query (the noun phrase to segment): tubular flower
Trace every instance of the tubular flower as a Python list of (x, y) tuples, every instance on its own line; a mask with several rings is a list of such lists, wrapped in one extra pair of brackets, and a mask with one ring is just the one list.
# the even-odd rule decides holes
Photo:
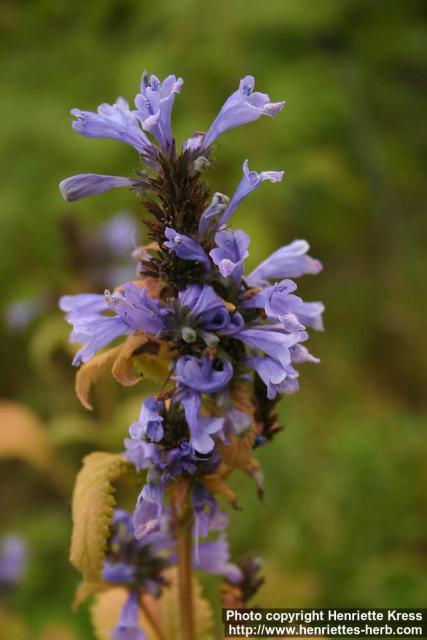
[(64, 199), (71, 202), (88, 196), (100, 194), (108, 191), (114, 188), (127, 186), (130, 187), (138, 183), (134, 180), (127, 178), (115, 176), (94, 174), (79, 174), (66, 179), (61, 182), (59, 186)]
[(282, 180), (284, 173), (283, 171), (264, 171), (259, 173), (249, 170), (248, 160), (245, 160), (243, 167), (243, 177), (238, 186), (227, 207), (220, 220), (220, 224), (224, 225), (229, 219), (237, 207), (243, 200), (248, 195), (253, 191), (260, 187), (264, 181), (269, 181), (274, 183)]
[(257, 92), (253, 92), (255, 81), (254, 76), (245, 76), (240, 82), (238, 89), (227, 99), (214, 121), (207, 132), (204, 136), (197, 136), (197, 143), (204, 148), (208, 148), (223, 132), (250, 122), (256, 120), (263, 115), (267, 115), (274, 118), (281, 110), (285, 103), (284, 101), (273, 103), (267, 94)]
[(142, 129), (136, 113), (130, 110), (128, 102), (122, 98), (118, 98), (115, 104), (111, 105), (105, 103), (99, 106), (97, 112), (85, 111), (78, 109), (72, 109), (71, 113), (76, 119), (72, 124), (74, 130), (83, 136), (89, 138), (109, 138), (121, 141), (132, 146), (140, 153), (146, 153), (152, 146), (151, 142)]
[(149, 75), (146, 71), (142, 77), (140, 89), (140, 93), (135, 97), (136, 114), (140, 121), (143, 129), (151, 134), (155, 137), (161, 148), (166, 148), (171, 145), (173, 140), (171, 128), (171, 116), (175, 95), (181, 91), (183, 80), (173, 75), (169, 75), (162, 83), (155, 75)]

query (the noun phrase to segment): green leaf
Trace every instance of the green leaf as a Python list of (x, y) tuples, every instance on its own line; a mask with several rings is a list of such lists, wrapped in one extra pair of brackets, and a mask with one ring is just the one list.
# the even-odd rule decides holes
[(81, 571), (86, 581), (91, 583), (100, 581), (100, 576), (108, 538), (110, 533), (110, 525), (115, 503), (115, 489), (113, 485), (114, 481), (131, 469), (130, 463), (124, 459), (122, 455), (103, 452), (94, 452), (86, 457), (82, 468), (77, 477), (72, 504), (73, 528), (70, 559), (74, 566)]

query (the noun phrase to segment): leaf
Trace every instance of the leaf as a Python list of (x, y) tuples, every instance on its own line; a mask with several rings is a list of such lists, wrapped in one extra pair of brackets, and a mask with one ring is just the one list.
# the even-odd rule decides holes
[(63, 624), (57, 623), (49, 626), (43, 633), (40, 640), (78, 640), (78, 637), (73, 630)]
[(81, 366), (76, 376), (76, 393), (83, 406), (89, 410), (93, 408), (88, 399), (91, 387), (108, 367), (112, 364), (112, 373), (116, 380), (125, 386), (130, 386), (135, 384), (145, 377), (162, 384), (168, 376), (170, 363), (170, 353), (166, 344), (154, 341), (141, 332), (131, 335), (120, 345), (95, 356)]
[[(168, 375), (169, 371), (171, 354), (166, 344), (161, 342), (155, 341), (141, 332), (129, 336), (122, 346), (113, 366), (112, 372), (117, 381), (126, 386), (131, 386), (137, 383), (144, 377), (154, 381), (160, 384), (164, 382)], [(135, 375), (135, 368), (138, 373)]]
[(163, 384), (168, 377), (170, 369), (171, 354), (166, 344), (161, 342), (158, 354), (154, 355), (148, 353), (144, 353), (135, 357), (134, 359), (137, 370), (145, 377), (159, 384)]
[[(117, 624), (120, 616), (121, 610), (128, 596), (128, 591), (122, 587), (116, 587), (97, 595), (96, 599), (90, 610), (92, 623), (97, 640), (111, 640), (112, 636), (111, 632)], [(147, 633), (147, 640), (158, 640), (142, 611), (139, 620), (141, 628)]]
[(219, 471), (213, 474), (204, 476), (202, 481), (210, 493), (223, 496), (235, 510), (239, 508), (237, 497), (233, 490), (229, 487), (225, 481), (225, 478), (231, 473), (232, 469), (223, 464)]
[[(167, 639), (182, 640), (187, 640), (181, 636), (179, 625), (180, 616), (179, 611), (178, 584), (178, 575), (176, 567), (163, 572), (169, 584), (164, 590), (159, 602), (159, 614), (164, 634)], [(193, 576), (193, 609), (195, 620), (195, 637), (199, 640), (213, 640), (213, 618), (211, 608), (207, 600), (203, 598), (201, 586), (197, 579)]]
[[(145, 345), (150, 342), (147, 336), (143, 333), (139, 332), (128, 337), (122, 345), (113, 365), (112, 373), (118, 382), (125, 386), (132, 386), (141, 380), (141, 375), (135, 375), (132, 357), (136, 351)], [(151, 344), (156, 345), (156, 343)]]
[[(177, 571), (175, 567), (163, 572), (168, 584), (164, 589), (160, 598), (156, 600), (147, 595), (143, 596), (146, 610), (150, 610), (151, 617), (155, 618), (163, 633), (156, 635), (153, 628), (144, 612), (140, 612), (140, 626), (147, 635), (147, 640), (157, 640), (161, 637), (167, 640), (187, 640), (181, 636), (180, 625)], [(128, 597), (128, 591), (120, 586), (97, 595), (95, 603), (91, 606), (91, 616), (96, 636), (100, 640), (111, 640), (111, 630), (117, 625), (122, 607)], [(193, 609), (195, 617), (195, 637), (199, 640), (214, 640), (213, 631), (213, 617), (209, 603), (203, 598), (201, 587), (197, 579), (193, 577)]]
[(94, 452), (85, 457), (83, 467), (77, 477), (72, 504), (73, 529), (70, 556), (71, 563), (81, 572), (87, 582), (99, 582), (106, 546), (110, 531), (110, 524), (115, 502), (113, 481), (131, 469), (131, 465), (122, 455), (103, 452)]
[(76, 592), (75, 597), (72, 604), (73, 611), (76, 611), (81, 604), (87, 599), (95, 594), (103, 591), (110, 588), (109, 584), (101, 581), (95, 582), (90, 582), (83, 580), (78, 586)]
[(257, 428), (254, 424), (246, 435), (238, 436), (234, 434), (230, 436), (227, 445), (220, 441), (217, 442), (218, 450), (222, 460), (226, 464), (235, 469), (246, 470), (248, 464), (250, 460), (255, 440), (258, 432)]
[[(247, 470), (252, 454), (253, 446), (257, 437), (259, 427), (253, 422), (252, 426), (246, 434), (239, 436), (234, 434), (230, 435), (227, 444), (220, 441), (217, 442), (218, 450), (224, 463), (235, 469)], [(235, 408), (249, 415), (253, 418), (254, 414), (254, 409), (248, 389), (243, 384), (235, 384), (231, 392), (232, 399)]]
[(76, 375), (76, 392), (77, 396), (84, 407), (90, 410), (93, 408), (88, 399), (91, 386), (99, 377), (109, 365), (113, 363), (121, 348), (120, 345), (100, 354), (94, 356), (86, 363), (81, 366)]
[(46, 429), (37, 416), (28, 408), (18, 403), (6, 401), (0, 401), (0, 423), (2, 427), (0, 431), (0, 457), (6, 457), (17, 458), (30, 463), (41, 470), (53, 473), (55, 464), (55, 456), (54, 451), (48, 439)]
[(261, 501), (264, 496), (264, 477), (261, 465), (255, 458), (251, 458), (248, 463), (244, 470), (252, 477), (255, 483), (258, 492), (258, 496)]

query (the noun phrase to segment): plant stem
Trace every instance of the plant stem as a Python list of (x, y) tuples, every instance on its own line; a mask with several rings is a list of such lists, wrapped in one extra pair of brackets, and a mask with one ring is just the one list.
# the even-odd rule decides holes
[(182, 517), (177, 517), (176, 522), (177, 557), (178, 575), (179, 608), (181, 627), (181, 634), (182, 640), (195, 640), (192, 583), (192, 512), (188, 510)]
[(153, 609), (153, 603), (151, 599), (145, 594), (143, 594), (140, 601), (142, 610), (144, 613), (147, 620), (151, 626), (158, 640), (167, 640), (161, 628), (156, 614)]

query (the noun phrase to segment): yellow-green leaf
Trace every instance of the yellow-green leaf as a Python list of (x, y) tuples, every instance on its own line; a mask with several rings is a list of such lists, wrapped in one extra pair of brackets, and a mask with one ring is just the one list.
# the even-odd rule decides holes
[[(122, 587), (116, 587), (97, 595), (94, 603), (91, 608), (91, 617), (93, 627), (97, 640), (111, 640), (112, 636), (111, 632), (117, 624), (119, 619), (121, 610), (128, 596), (128, 591)], [(139, 619), (140, 626), (145, 632), (147, 636), (147, 640), (158, 640), (158, 638), (154, 633), (145, 616), (141, 611)]]
[[(154, 624), (160, 627), (161, 633), (156, 635), (147, 615), (142, 611), (140, 615), (139, 624), (146, 634), (148, 640), (158, 640), (162, 637), (166, 640), (188, 640), (181, 635), (180, 624), (177, 572), (175, 567), (163, 573), (169, 585), (164, 589), (160, 598), (155, 600), (149, 596), (144, 596), (145, 611), (150, 611), (150, 618), (155, 620)], [(98, 640), (111, 640), (111, 630), (117, 625), (121, 611), (129, 592), (121, 587), (117, 587), (97, 595), (95, 602), (91, 608), (91, 615), (95, 633)], [(193, 583), (193, 607), (195, 623), (195, 637), (199, 640), (213, 640), (213, 617), (209, 603), (203, 598), (201, 586), (195, 577)]]
[[(165, 572), (164, 574), (169, 584), (164, 590), (159, 602), (159, 614), (165, 638), (177, 640), (188, 640), (182, 637), (180, 630), (180, 613), (178, 593), (178, 575), (175, 567)], [(195, 577), (193, 579), (193, 606), (195, 630), (195, 637), (199, 640), (213, 640), (213, 617), (209, 602), (203, 598), (201, 585)]]
[(84, 580), (78, 585), (72, 607), (75, 612), (81, 604), (87, 599), (92, 596), (105, 590), (110, 588), (110, 585), (101, 581), (95, 582), (90, 582)]
[(68, 626), (62, 623), (54, 623), (50, 625), (44, 631), (39, 640), (79, 640), (79, 638), (73, 630)]
[(112, 373), (116, 380), (125, 386), (132, 386), (141, 380), (141, 375), (135, 375), (134, 369), (134, 365), (132, 357), (136, 351), (149, 341), (148, 337), (143, 333), (139, 332), (128, 337), (121, 347), (116, 359), (113, 364)]
[(159, 384), (163, 384), (169, 375), (171, 355), (167, 347), (164, 343), (160, 343), (160, 349), (157, 355), (146, 353), (139, 355), (134, 358), (137, 371), (143, 376)]
[(91, 386), (99, 377), (104, 372), (107, 367), (113, 363), (121, 349), (120, 345), (100, 354), (94, 356), (86, 363), (81, 366), (76, 375), (76, 392), (77, 396), (84, 407), (90, 410), (93, 408), (88, 399)]
[(116, 479), (130, 470), (131, 466), (121, 455), (103, 452), (95, 452), (88, 455), (84, 460), (83, 467), (77, 476), (72, 503), (73, 529), (70, 558), (75, 567), (81, 571), (86, 581), (91, 582), (99, 582), (107, 541), (109, 536), (111, 519), (115, 503), (115, 490), (113, 484)]

